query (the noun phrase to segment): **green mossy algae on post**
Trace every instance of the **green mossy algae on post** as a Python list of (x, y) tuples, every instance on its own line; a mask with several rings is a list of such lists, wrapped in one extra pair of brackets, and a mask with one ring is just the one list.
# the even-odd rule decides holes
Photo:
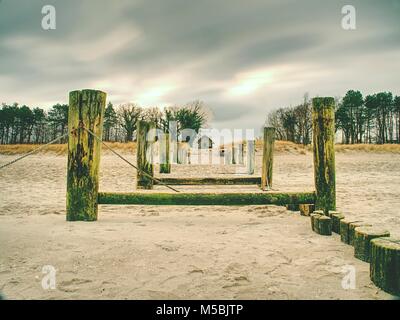
[(370, 243), (372, 239), (384, 237), (390, 237), (390, 232), (386, 230), (373, 227), (358, 227), (355, 229), (354, 242), (354, 256), (359, 259), (366, 262), (370, 262), (370, 257), (371, 245)]
[(137, 168), (138, 166), (137, 175), (137, 189), (153, 189), (154, 181), (151, 177), (155, 176), (154, 175), (154, 166), (152, 162), (151, 145), (153, 142), (149, 134), (153, 128), (155, 130), (155, 124), (150, 122), (142, 121), (138, 121), (137, 128)]
[[(196, 177), (192, 178), (168, 178), (161, 177), (157, 178), (164, 184), (173, 185), (261, 185), (261, 177), (242, 177), (220, 178), (215, 177), (205, 178), (200, 178)], [(157, 181), (155, 181), (154, 184), (161, 184)]]
[(331, 210), (336, 210), (336, 186), (335, 163), (335, 100), (331, 97), (319, 97), (312, 100), (313, 104), (312, 116), (313, 124), (313, 138), (314, 160), (314, 173), (316, 193), (316, 209), (322, 210), (327, 213)]
[(306, 204), (315, 202), (315, 192), (297, 193), (150, 193), (139, 192), (135, 193), (99, 193), (98, 204), (145, 205), (197, 205), (233, 205), (279, 205), (283, 206), (287, 204)]
[(161, 173), (168, 174), (171, 172), (170, 153), (170, 137), (169, 133), (162, 133), (160, 140), (159, 138), (160, 154), (160, 161), (159, 172)]
[(392, 238), (376, 238), (371, 240), (370, 263), (370, 277), (374, 284), (388, 293), (395, 295), (400, 296), (400, 240)]
[(261, 189), (266, 190), (272, 188), (273, 180), (273, 158), (275, 138), (275, 128), (269, 127), (264, 127), (264, 136), (262, 166)]
[(106, 99), (106, 93), (94, 90), (70, 91), (69, 100), (68, 123), (69, 136), (68, 145), (67, 191), (66, 200), (67, 221), (93, 221), (97, 220), (98, 206), (97, 200), (98, 196), (99, 174), (99, 170), (101, 146), (101, 142), (83, 128), (87, 128), (99, 137), (102, 137), (103, 125), (103, 121)]

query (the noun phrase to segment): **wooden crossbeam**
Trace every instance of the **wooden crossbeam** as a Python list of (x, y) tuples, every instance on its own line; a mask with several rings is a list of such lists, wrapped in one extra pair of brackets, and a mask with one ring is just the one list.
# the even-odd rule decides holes
[(170, 185), (261, 185), (261, 177), (231, 177), (229, 178), (158, 178), (164, 183)]
[(219, 205), (227, 205), (232, 206), (243, 205), (277, 205), (300, 204), (315, 204), (315, 192), (289, 193), (274, 192), (254, 193), (152, 193), (139, 192), (131, 193), (104, 193), (100, 192), (98, 196), (98, 204), (131, 205)]

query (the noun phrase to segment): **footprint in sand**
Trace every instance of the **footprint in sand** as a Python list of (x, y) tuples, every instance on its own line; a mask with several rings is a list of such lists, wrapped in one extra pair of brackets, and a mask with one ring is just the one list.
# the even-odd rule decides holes
[(73, 278), (73, 279), (65, 281), (63, 281), (58, 285), (58, 289), (61, 291), (66, 292), (75, 292), (79, 290), (80, 288), (75, 286), (91, 283), (93, 281), (88, 279), (83, 279)]
[(237, 263), (231, 263), (226, 267), (224, 271), (224, 276), (223, 274), (222, 279), (224, 282), (228, 282), (227, 284), (222, 287), (224, 288), (228, 288), (246, 285), (247, 284), (251, 282), (247, 273), (243, 266)]
[(179, 250), (179, 246), (169, 245), (161, 244), (157, 244), (155, 245), (159, 247), (163, 250), (169, 252), (177, 251)]

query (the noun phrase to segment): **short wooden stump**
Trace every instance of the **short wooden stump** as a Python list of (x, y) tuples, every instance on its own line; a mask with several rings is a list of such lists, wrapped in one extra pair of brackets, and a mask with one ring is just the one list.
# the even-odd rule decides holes
[(351, 222), (349, 225), (349, 234), (348, 232), (349, 244), (353, 246), (354, 246), (355, 230), (358, 227), (370, 227), (373, 225), (360, 221), (356, 221), (358, 222)]
[(340, 221), (346, 218), (345, 217), (343, 214), (339, 213), (334, 213), (331, 215), (332, 223), (332, 231), (338, 234), (340, 234)]
[(390, 232), (386, 230), (372, 227), (355, 227), (354, 242), (354, 253), (355, 257), (361, 260), (366, 262), (370, 262), (370, 243), (372, 239), (384, 237), (390, 237)]
[(400, 239), (388, 238), (376, 238), (371, 240), (370, 265), (370, 277), (374, 284), (388, 293), (395, 295), (400, 296)]
[(319, 233), (319, 221), (318, 223), (319, 217), (323, 216), (317, 213), (312, 213), (310, 216), (311, 223), (311, 227), (313, 231)]
[(314, 212), (315, 206), (314, 204), (301, 204), (299, 205), (300, 213), (303, 216), (309, 216)]
[(332, 234), (332, 223), (331, 218), (330, 218), (327, 216), (320, 216), (318, 219), (318, 233), (321, 235), (331, 236)]
[(349, 244), (349, 229), (350, 223), (359, 222), (361, 221), (343, 219), (341, 220), (340, 221), (340, 231), (341, 241), (344, 243)]

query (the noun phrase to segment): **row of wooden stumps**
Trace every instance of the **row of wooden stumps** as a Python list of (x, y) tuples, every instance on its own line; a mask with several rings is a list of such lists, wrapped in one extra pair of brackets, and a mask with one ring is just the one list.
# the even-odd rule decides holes
[(354, 256), (362, 261), (370, 263), (370, 277), (374, 284), (385, 291), (394, 295), (400, 296), (400, 240), (390, 237), (390, 232), (384, 228), (375, 227), (368, 223), (357, 219), (346, 219), (342, 213), (335, 211), (330, 211), (326, 214), (323, 210), (317, 210), (310, 214), (309, 213), (313, 209), (307, 205), (300, 206), (302, 215), (310, 215), (311, 227), (313, 231), (321, 235), (329, 236), (335, 233), (339, 235), (342, 242), (354, 247)]
[(315, 178), (316, 191), (317, 195), (315, 205), (310, 204), (288, 205), (288, 209), (295, 211), (299, 210), (302, 216), (310, 216), (312, 230), (320, 235), (329, 236), (333, 233), (339, 234), (342, 242), (354, 246), (354, 256), (363, 261), (370, 263), (370, 278), (376, 285), (385, 291), (394, 295), (400, 295), (400, 241), (390, 237), (390, 232), (384, 229), (374, 227), (367, 223), (359, 220), (346, 219), (342, 213), (336, 211), (335, 192), (334, 125), (334, 100), (330, 98), (314, 98), (313, 103), (313, 138)]

